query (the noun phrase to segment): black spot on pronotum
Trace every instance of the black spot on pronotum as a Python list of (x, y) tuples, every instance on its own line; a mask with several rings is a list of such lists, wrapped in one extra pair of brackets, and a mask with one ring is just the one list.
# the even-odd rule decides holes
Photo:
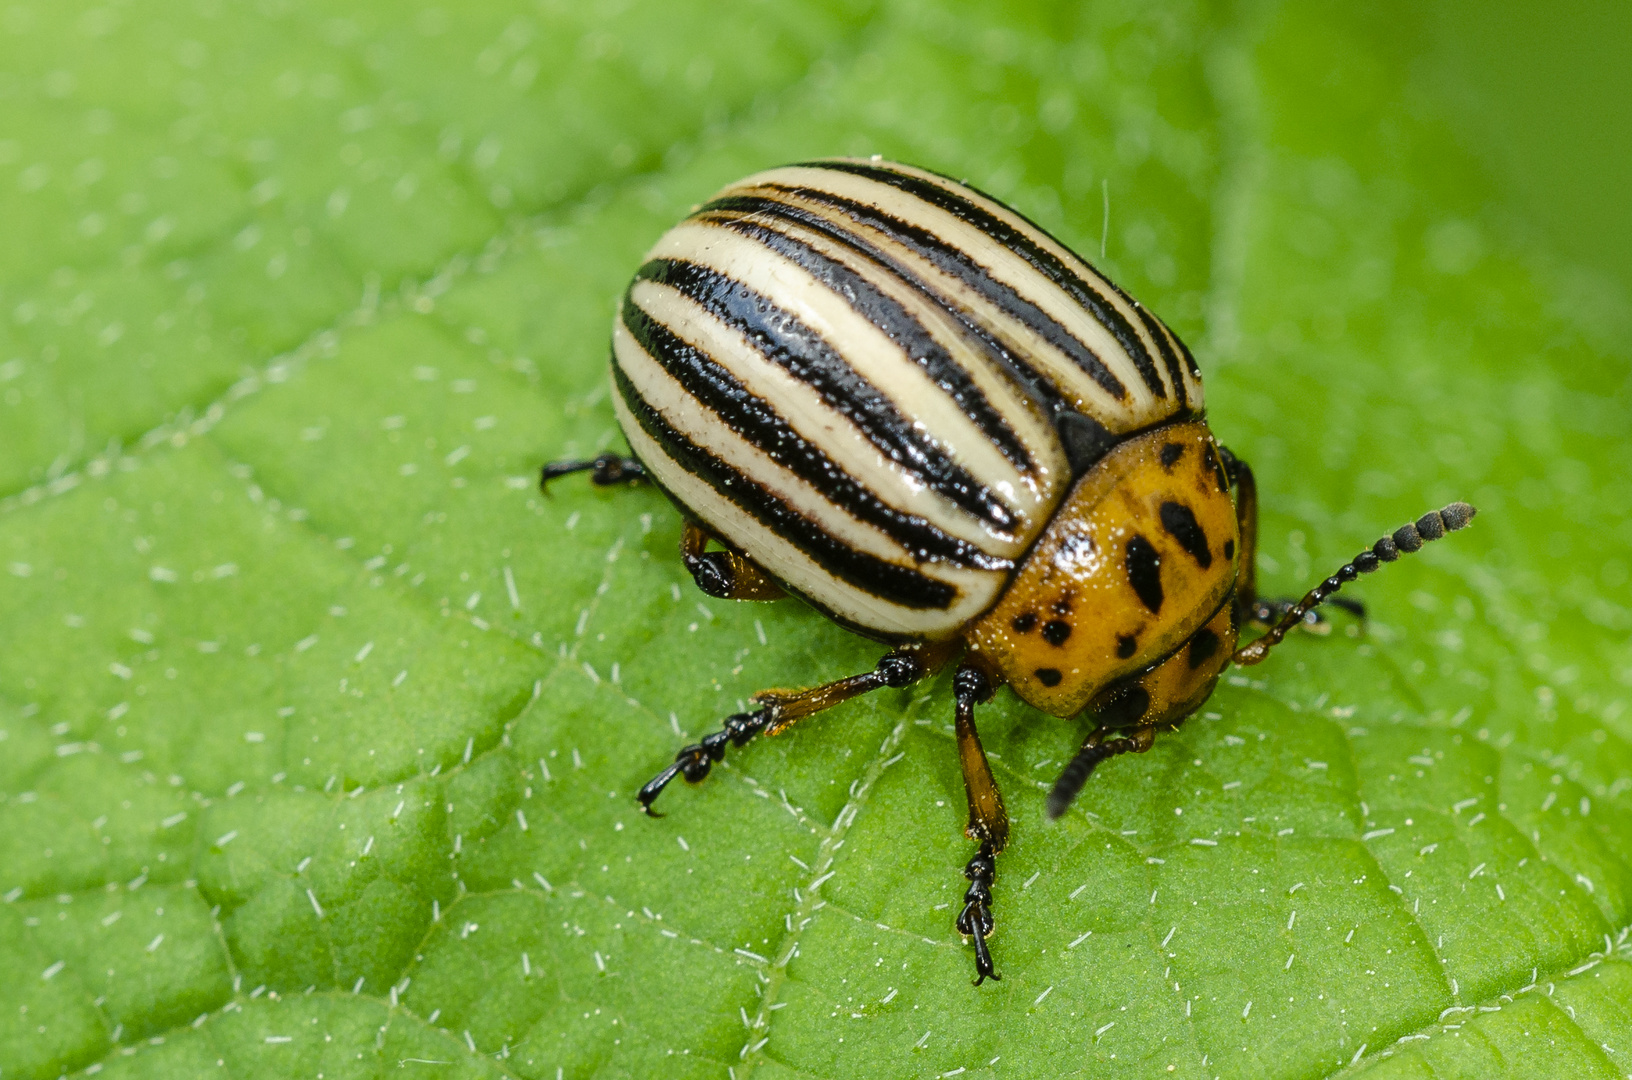
[(1043, 638), (1050, 644), (1057, 647), (1063, 645), (1071, 634), (1072, 628), (1069, 623), (1058, 619), (1050, 621), (1043, 626), (1042, 633)]
[(1072, 610), (1070, 600), (1068, 596), (1061, 596), (1053, 601), (1050, 605), (1050, 611), (1056, 615), (1064, 616), (1069, 614)]
[(1142, 718), (1150, 705), (1150, 695), (1144, 687), (1136, 683), (1131, 683), (1114, 691), (1104, 700), (1097, 712), (1097, 719), (1102, 727), (1115, 729), (1134, 725)]
[(1022, 634), (1027, 633), (1035, 627), (1038, 618), (1034, 613), (1027, 612), (1017, 616), (1012, 620), (1011, 625), (1015, 632)]
[(1210, 567), (1212, 557), (1205, 534), (1190, 508), (1180, 503), (1169, 501), (1160, 506), (1160, 519), (1165, 530), (1178, 541), (1185, 551), (1191, 555), (1203, 569)]
[(1122, 659), (1132, 658), (1137, 649), (1137, 637), (1133, 635), (1118, 635), (1117, 656)]
[(1187, 652), (1188, 666), (1193, 670), (1201, 666), (1217, 652), (1220, 642), (1216, 633), (1209, 629), (1203, 628), (1191, 639)]
[(1235, 551), (1235, 542), (1232, 538), (1224, 542), (1223, 549), (1224, 556), (1226, 560), (1233, 560)]
[(1168, 443), (1163, 445), (1160, 451), (1160, 459), (1162, 466), (1166, 469), (1171, 469), (1176, 462), (1183, 456), (1184, 446), (1179, 443)]
[(1144, 606), (1153, 613), (1159, 612), (1163, 602), (1163, 589), (1160, 577), (1160, 557), (1154, 546), (1143, 535), (1136, 535), (1126, 544), (1126, 569), (1131, 584)]
[(1050, 668), (1039, 668), (1034, 673), (1037, 679), (1047, 687), (1054, 687), (1059, 685), (1062, 680), (1062, 674), (1058, 669)]

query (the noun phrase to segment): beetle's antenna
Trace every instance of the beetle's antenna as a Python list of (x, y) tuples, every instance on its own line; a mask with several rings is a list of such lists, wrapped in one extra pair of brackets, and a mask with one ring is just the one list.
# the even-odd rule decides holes
[(1379, 540), (1305, 595), (1298, 603), (1292, 606), (1266, 634), (1236, 652), (1232, 662), (1246, 667), (1261, 662), (1270, 650), (1304, 619), (1305, 614), (1324, 602), (1346, 583), (1378, 569), (1382, 563), (1395, 561), (1401, 553), (1415, 553), (1427, 542), (1439, 539), (1449, 532), (1466, 527), (1478, 511), (1466, 502), (1455, 502), (1438, 511), (1427, 513), (1413, 523), (1408, 523)]

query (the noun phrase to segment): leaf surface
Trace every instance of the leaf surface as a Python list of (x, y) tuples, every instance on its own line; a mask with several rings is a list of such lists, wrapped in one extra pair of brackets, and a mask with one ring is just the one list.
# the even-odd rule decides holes
[[(1625, 1075), (1632, 1046), (1632, 718), (1627, 718), (1632, 404), (1621, 302), (1526, 242), (1412, 70), (1410, 10), (1338, 17), (1303, 8), (790, 3), (569, 5), (11, 6), (0, 29), (0, 721), (0, 1076), (237, 1074), (609, 1077), (1085, 1076), (1448, 1076)], [(1017, 828), (996, 885), (998, 983), (971, 990), (972, 957), (953, 929), (968, 854), (946, 679), (857, 701), (732, 754), (704, 786), (667, 793), (663, 821), (642, 818), (630, 795), (675, 752), (760, 691), (869, 669), (878, 650), (791, 602), (751, 606), (702, 598), (675, 557), (680, 518), (654, 491), (534, 486), (539, 462), (619, 446), (603, 371), (617, 290), (656, 235), (723, 182), (769, 164), (832, 153), (884, 154), (962, 175), (1034, 216), (1169, 320), (1202, 358), (1214, 431), (1256, 468), (1264, 495), (1262, 581), (1270, 593), (1298, 593), (1392, 526), (1457, 497), (1481, 507), (1476, 527), (1364, 582), (1368, 634), (1298, 635), (1147, 753), (1103, 767), (1065, 820), (1043, 824), (1042, 796), (1084, 732), (999, 696), (979, 721)]]

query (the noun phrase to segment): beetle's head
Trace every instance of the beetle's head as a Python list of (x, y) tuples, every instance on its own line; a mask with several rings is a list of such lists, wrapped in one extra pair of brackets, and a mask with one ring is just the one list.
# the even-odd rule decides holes
[(1238, 614), (1233, 588), (1210, 620), (1165, 657), (1159, 658), (1142, 670), (1119, 679), (1099, 691), (1089, 703), (1089, 709), (1102, 729), (1117, 730), (1182, 719), (1198, 708), (1209, 697), (1224, 669), (1230, 664), (1239, 636)]
[[(1235, 509), (1218, 451), (1204, 422), (1187, 420), (1123, 442), (1082, 475), (995, 607), (967, 632), (971, 652), (985, 660), (1028, 703), (1055, 716), (1073, 716), (1144, 671), (1152, 701), (1211, 684), (1231, 655), (1236, 637), (1230, 614), (1240, 542)], [(1130, 687), (1124, 700), (1122, 711), (1131, 710), (1138, 693)]]

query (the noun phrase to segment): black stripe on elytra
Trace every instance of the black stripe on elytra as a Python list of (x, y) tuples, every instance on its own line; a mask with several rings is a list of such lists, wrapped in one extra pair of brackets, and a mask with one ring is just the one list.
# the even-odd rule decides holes
[(1159, 515), (1164, 530), (1170, 535), (1194, 558), (1202, 569), (1210, 568), (1212, 560), (1207, 538), (1192, 510), (1186, 505), (1172, 501), (1166, 501), (1160, 506)]
[(1169, 328), (1172, 339), (1180, 352), (1192, 377), (1199, 382), (1201, 378), (1201, 374), (1198, 363), (1190, 350), (1179, 336)]
[[(1001, 243), (1067, 293), (1092, 314), (1110, 332), (1133, 361), (1150, 391), (1158, 398), (1167, 396), (1152, 358), (1133, 327), (1111, 300), (1082, 278), (1053, 253), (1035, 242), (1029, 235), (971, 201), (932, 182), (878, 166), (856, 162), (818, 161), (803, 164), (807, 167), (829, 169), (858, 175), (886, 184), (956, 216)], [(981, 191), (969, 189), (1000, 203), (1044, 236), (1053, 237), (1027, 218)]]
[(910, 359), (956, 402), (962, 411), (1018, 470), (1032, 472), (1036, 464), (1004, 416), (991, 403), (962, 367), (911, 313), (860, 274), (799, 239), (757, 221), (740, 218), (717, 219), (721, 225), (754, 240), (797, 265), (845, 300), (850, 306), (904, 350)]
[(976, 546), (949, 535), (923, 519), (890, 506), (792, 428), (769, 402), (751, 393), (736, 377), (698, 348), (676, 336), (625, 295), (620, 319), (637, 344), (699, 403), (713, 413), (724, 424), (790, 472), (809, 483), (836, 506), (865, 523), (873, 525), (914, 554), (919, 561), (933, 560), (963, 567), (1004, 570), (1012, 568), (1012, 561), (984, 553)]
[(1142, 305), (1135, 302), (1133, 306), (1151, 337), (1155, 341), (1173, 385), (1178, 405), (1183, 408), (1189, 404), (1181, 367), (1181, 361), (1169, 341), (1169, 336), (1164, 326)]
[(706, 267), (680, 260), (652, 259), (637, 271), (635, 281), (647, 280), (671, 286), (741, 334), (766, 362), (782, 368), (817, 392), (825, 403), (846, 418), (880, 451), (941, 496), (998, 531), (1014, 535), (1020, 519), (985, 486), (914, 429), (914, 425), (898, 411), (893, 402), (858, 373), (821, 336), (790, 313), (741, 282)]
[(787, 186), (777, 188), (790, 194), (829, 206), (852, 221), (875, 229), (943, 272), (969, 285), (984, 301), (1013, 321), (1020, 323), (1061, 352), (1116, 400), (1126, 400), (1127, 389), (1096, 353), (1036, 305), (996, 278), (967, 252), (926, 229), (902, 220), (868, 204), (816, 188)]
[(1160, 556), (1154, 546), (1142, 535), (1136, 535), (1126, 543), (1126, 570), (1130, 583), (1144, 606), (1153, 613), (1158, 613), (1164, 600), (1164, 594), (1160, 576)]
[[(1121, 440), (1093, 418), (1080, 414), (1062, 397), (1058, 389), (1022, 355), (1006, 347), (966, 308), (861, 234), (844, 229), (839, 223), (796, 204), (763, 196), (731, 195), (713, 201), (700, 208), (696, 216), (731, 213), (773, 218), (798, 225), (861, 254), (903, 282), (962, 326), (968, 341), (1014, 381), (1054, 422), (1075, 476), (1079, 476)], [(1126, 397), (1121, 383), (1107, 371), (1118, 397)]]
[[(1199, 381), (1202, 375), (1192, 353), (1179, 337), (1158, 320), (1158, 324), (1164, 328), (1181, 355), (1192, 376)], [(1143, 305), (1114, 282), (1107, 279), (1103, 279), (1108, 287), (1119, 297), (1133, 309), (1143, 311)], [(1157, 337), (1160, 343), (1160, 336), (1152, 331), (1153, 336)], [(1155, 317), (1152, 312), (1151, 317)]]
[(678, 466), (701, 480), (839, 580), (864, 593), (899, 606), (919, 610), (947, 610), (957, 597), (957, 590), (914, 569), (893, 564), (866, 553), (823, 530), (819, 523), (801, 514), (763, 486), (679, 433), (640, 395), (620, 366), (613, 364), (612, 371), (616, 388), (639, 425)]

